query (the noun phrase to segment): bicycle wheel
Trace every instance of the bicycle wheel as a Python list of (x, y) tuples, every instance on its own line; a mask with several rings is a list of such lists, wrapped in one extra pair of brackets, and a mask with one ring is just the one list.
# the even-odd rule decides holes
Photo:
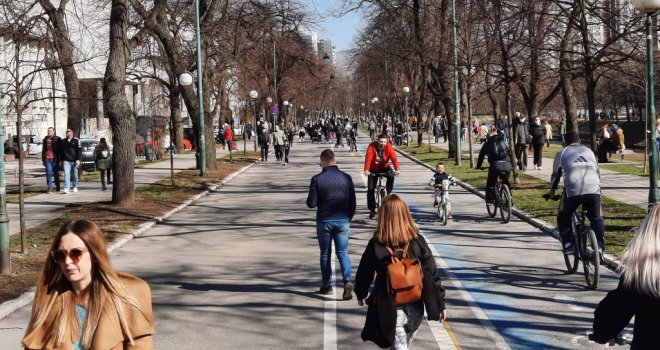
[[(487, 211), (490, 218), (495, 217), (495, 216), (497, 212), (497, 199), (495, 199), (493, 203), (490, 203), (486, 202)], [(494, 197), (496, 197), (495, 195)]]
[(589, 228), (584, 237), (586, 241), (581, 244), (584, 249), (581, 253), (582, 257), (585, 278), (588, 289), (596, 289), (599, 281), (600, 259), (598, 249), (597, 240), (594, 231)]
[(386, 189), (382, 187), (380, 187), (378, 191), (379, 193), (379, 200), (378, 204), (379, 208), (381, 206), (383, 201), (387, 194)]
[(380, 193), (381, 193), (379, 187), (375, 188), (374, 198), (375, 200), (375, 204), (376, 208), (379, 208), (381, 204), (382, 200)]
[(439, 219), (441, 225), (444, 226), (447, 224), (447, 220), (448, 214), (446, 206), (444, 199), (441, 199), (438, 205), (437, 206), (437, 212)]
[[(574, 253), (568, 255), (564, 254), (564, 259), (566, 266), (568, 274), (572, 274), (576, 272), (578, 268), (578, 264), (579, 256), (578, 254), (579, 248), (576, 238), (578, 237), (578, 232), (575, 226), (575, 222), (571, 222), (571, 229), (574, 237), (573, 241), (574, 249)], [(562, 248), (564, 243), (562, 241)]]
[(511, 209), (512, 205), (511, 194), (510, 190), (506, 184), (502, 184), (501, 189), (499, 193), (500, 215), (503, 223), (509, 223), (511, 216)]

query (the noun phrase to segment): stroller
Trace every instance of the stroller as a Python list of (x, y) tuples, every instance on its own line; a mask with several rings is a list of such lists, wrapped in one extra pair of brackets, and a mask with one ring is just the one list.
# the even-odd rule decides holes
[(317, 143), (321, 143), (322, 137), (322, 132), (320, 128), (315, 128), (317, 129), (313, 129), (311, 135), (310, 134), (312, 143), (316, 142)]

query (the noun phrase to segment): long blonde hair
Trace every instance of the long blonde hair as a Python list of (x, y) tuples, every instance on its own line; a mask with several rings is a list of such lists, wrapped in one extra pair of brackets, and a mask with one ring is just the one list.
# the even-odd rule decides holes
[[(90, 348), (92, 340), (102, 314), (108, 310), (116, 310), (123, 333), (127, 335), (132, 345), (133, 339), (128, 327), (127, 308), (133, 308), (140, 310), (139, 302), (124, 286), (116, 272), (112, 269), (102, 231), (94, 222), (84, 220), (66, 222), (61, 226), (48, 251), (43, 270), (38, 282), (30, 320), (27, 328), (26, 335), (39, 327), (44, 327), (47, 339), (43, 339), (44, 344), (52, 343), (58, 346), (66, 341), (74, 341), (80, 337), (80, 332), (83, 332), (81, 345), (86, 348)], [(59, 265), (51, 259), (51, 251), (58, 249), (62, 237), (69, 233), (75, 234), (82, 240), (89, 252), (92, 264), (92, 281), (88, 288), (89, 301), (88, 306), (88, 316), (82, 329), (79, 328), (74, 295), (71, 291), (72, 285), (64, 275)], [(47, 311), (51, 310), (55, 303), (59, 303), (62, 311), (46, 325), (48, 317)]]
[(637, 233), (632, 239), (624, 251), (622, 258), (624, 265), (623, 284), (627, 286), (656, 297), (660, 297), (660, 203), (656, 203), (651, 208), (648, 214), (642, 223)]
[(395, 194), (391, 194), (384, 198), (382, 205), (379, 209), (377, 228), (374, 237), (377, 242), (390, 247), (402, 246), (414, 239), (418, 238), (418, 231), (406, 202), (402, 198)]

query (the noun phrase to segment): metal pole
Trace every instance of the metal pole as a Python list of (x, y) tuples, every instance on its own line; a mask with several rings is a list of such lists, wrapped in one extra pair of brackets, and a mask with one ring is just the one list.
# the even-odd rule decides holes
[(9, 217), (6, 210), (6, 199), (5, 176), (4, 144), (5, 129), (3, 125), (2, 110), (2, 103), (1, 99), (3, 94), (0, 89), (0, 274), (7, 275), (5, 274), (10, 274), (11, 266), (9, 244)]
[(408, 107), (408, 93), (406, 93), (405, 96), (405, 105), (404, 126), (405, 131), (406, 143), (405, 141), (406, 146), (409, 146), (409, 135), (408, 120), (409, 116)]
[(170, 166), (171, 184), (174, 188), (175, 184), (174, 169), (174, 142), (176, 135), (175, 137), (173, 126), (174, 125), (173, 118), (170, 117)]
[(452, 23), (453, 31), (452, 40), (453, 46), (454, 80), (454, 88), (455, 110), (455, 128), (454, 132), (455, 140), (455, 164), (460, 166), (461, 162), (461, 150), (460, 133), (457, 131), (460, 130), (460, 99), (458, 83), (458, 64), (457, 41), (457, 34), (456, 11), (455, 0), (452, 0)]
[(658, 191), (658, 150), (655, 144), (656, 134), (656, 129), (655, 125), (656, 119), (654, 95), (654, 66), (653, 34), (652, 13), (647, 13), (646, 19), (647, 35), (646, 41), (647, 43), (647, 52), (648, 90), (647, 126), (649, 130), (647, 144), (651, 148), (650, 152), (651, 156), (649, 162), (649, 177), (650, 181), (649, 196), (649, 207), (658, 201), (660, 195)]
[(257, 141), (258, 133), (256, 132), (257, 122), (257, 118), (256, 99), (253, 99), (252, 102), (253, 102), (254, 116), (254, 120), (253, 129), (255, 129), (254, 146), (254, 150), (256, 153), (257, 149)]
[(206, 170), (205, 129), (205, 119), (203, 103), (203, 73), (201, 56), (202, 52), (201, 53), (200, 23), (199, 0), (195, 0), (196, 26), (196, 43), (197, 57), (198, 81), (199, 127), (199, 143), (200, 165), (200, 176), (206, 176)]

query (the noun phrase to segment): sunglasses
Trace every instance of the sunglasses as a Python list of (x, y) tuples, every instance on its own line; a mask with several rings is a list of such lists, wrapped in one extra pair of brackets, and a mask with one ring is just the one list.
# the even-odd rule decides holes
[(74, 248), (69, 251), (61, 250), (55, 250), (51, 252), (51, 256), (55, 263), (61, 263), (65, 262), (67, 256), (72, 260), (74, 264), (77, 264), (84, 253), (88, 251), (86, 248)]

